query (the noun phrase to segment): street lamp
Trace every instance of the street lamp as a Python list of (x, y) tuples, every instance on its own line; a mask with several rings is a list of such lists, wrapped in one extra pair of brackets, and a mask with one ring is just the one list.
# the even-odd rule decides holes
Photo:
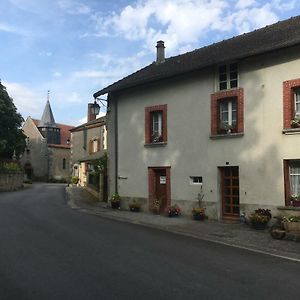
[(97, 103), (95, 99), (93, 106), (92, 107), (92, 111), (94, 115), (98, 115), (100, 111), (100, 107), (98, 103)]
[(106, 99), (96, 98), (95, 98), (92, 109), (93, 114), (98, 115), (100, 111), (100, 105), (96, 102), (98, 101), (105, 107), (106, 107), (108, 106), (104, 104), (103, 101), (107, 101)]

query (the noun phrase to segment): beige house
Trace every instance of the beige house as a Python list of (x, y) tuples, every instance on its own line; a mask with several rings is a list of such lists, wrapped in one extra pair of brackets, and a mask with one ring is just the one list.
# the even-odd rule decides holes
[(63, 124), (59, 124), (55, 122), (49, 100), (48, 100), (45, 107), (41, 120), (33, 119), (29, 116), (24, 123), (22, 128), (24, 133), (27, 136), (26, 141), (26, 148), (21, 159), (21, 162), (25, 170), (25, 175), (27, 180), (48, 181), (57, 181), (68, 182), (70, 178), (70, 134), (69, 130), (74, 127)]
[(107, 176), (106, 169), (103, 171), (102, 164), (105, 160), (107, 147), (106, 140), (107, 136), (105, 122), (105, 117), (103, 117), (96, 119), (96, 115), (92, 113), (93, 104), (91, 102), (88, 106), (88, 122), (70, 130), (71, 134), (71, 154), (72, 176), (80, 178), (79, 179), (78, 185), (90, 188), (90, 191), (94, 191), (99, 197), (101, 201), (107, 201)]
[(241, 213), (248, 213), (258, 207), (271, 209), (274, 214), (290, 205), (290, 195), (300, 195), (300, 129), (298, 119), (300, 115), (300, 16), (255, 31), (174, 57), (165, 58), (163, 41), (158, 42), (156, 62), (95, 93), (95, 98), (108, 93), (108, 111), (107, 116), (109, 164), (109, 194), (116, 192), (125, 200), (137, 198), (144, 202), (144, 209), (150, 208), (154, 199), (161, 198), (163, 205), (163, 209), (172, 204), (179, 204), (185, 214), (190, 214), (192, 207), (196, 206), (199, 195), (205, 195), (202, 201), (210, 218), (219, 219), (238, 219)]

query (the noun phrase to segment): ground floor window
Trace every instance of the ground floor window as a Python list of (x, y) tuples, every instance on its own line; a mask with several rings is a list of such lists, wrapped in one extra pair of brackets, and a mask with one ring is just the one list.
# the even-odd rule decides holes
[(286, 205), (293, 205), (293, 201), (300, 201), (300, 159), (298, 160), (285, 160), (284, 163), (284, 170), (285, 192), (285, 201)]

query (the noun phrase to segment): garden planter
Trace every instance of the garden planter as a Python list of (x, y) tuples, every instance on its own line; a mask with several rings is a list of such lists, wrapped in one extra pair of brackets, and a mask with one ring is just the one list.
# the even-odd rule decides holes
[(257, 222), (253, 222), (252, 220), (252, 225), (254, 229), (259, 230), (264, 230), (266, 228), (267, 224), (268, 223)]
[(300, 207), (300, 201), (292, 201), (293, 208), (294, 207)]
[(130, 211), (135, 212), (139, 212), (140, 211), (140, 207), (129, 207), (130, 209)]
[(179, 214), (176, 212), (169, 212), (168, 215), (168, 217), (178, 217)]
[(120, 201), (113, 201), (111, 202), (111, 206), (113, 209), (117, 209), (120, 208)]
[(194, 214), (193, 216), (194, 220), (204, 220), (205, 219), (205, 215), (203, 214)]
[(300, 233), (300, 222), (283, 222), (284, 229), (289, 232), (292, 232), (290, 231)]

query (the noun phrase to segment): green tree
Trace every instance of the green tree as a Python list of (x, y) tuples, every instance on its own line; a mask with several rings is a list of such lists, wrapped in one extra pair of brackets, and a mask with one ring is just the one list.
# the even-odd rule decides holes
[(4, 158), (11, 159), (15, 150), (16, 155), (23, 153), (26, 144), (25, 141), (26, 136), (23, 133), (21, 127), (23, 120), (22, 116), (18, 113), (12, 98), (8, 94), (5, 87), (0, 83), (0, 158)]

